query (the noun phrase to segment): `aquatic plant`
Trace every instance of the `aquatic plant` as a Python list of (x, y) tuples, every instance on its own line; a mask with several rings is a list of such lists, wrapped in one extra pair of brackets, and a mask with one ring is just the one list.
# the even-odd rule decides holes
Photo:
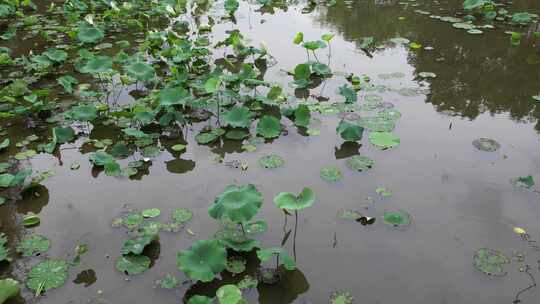
[(217, 274), (226, 269), (227, 265), (227, 254), (225, 248), (216, 240), (199, 240), (188, 249), (178, 253), (177, 258), (177, 265), (188, 277), (195, 280), (199, 280), (203, 282), (208, 282), (213, 280)]

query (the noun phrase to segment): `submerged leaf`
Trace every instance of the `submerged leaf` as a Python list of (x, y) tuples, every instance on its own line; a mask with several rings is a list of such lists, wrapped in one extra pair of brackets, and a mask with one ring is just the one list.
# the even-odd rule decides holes
[(510, 263), (510, 259), (501, 252), (493, 249), (485, 248), (481, 248), (476, 251), (473, 257), (473, 264), (476, 269), (488, 275), (501, 276), (506, 274), (502, 265)]
[(337, 167), (333, 166), (326, 166), (321, 169), (320, 174), (321, 178), (326, 181), (329, 182), (336, 182), (341, 181), (343, 177), (341, 172)]
[(282, 157), (276, 154), (269, 154), (259, 158), (259, 163), (262, 167), (267, 168), (276, 168), (281, 167), (284, 163), (284, 161)]

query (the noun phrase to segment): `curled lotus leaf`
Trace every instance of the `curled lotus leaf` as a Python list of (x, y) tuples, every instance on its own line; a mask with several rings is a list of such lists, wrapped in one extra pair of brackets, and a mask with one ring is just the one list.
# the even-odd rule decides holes
[(115, 265), (117, 270), (124, 273), (128, 275), (135, 275), (140, 274), (147, 270), (150, 267), (151, 261), (147, 256), (141, 255), (125, 255), (127, 256), (122, 256), (117, 259)]
[(192, 296), (188, 301), (187, 304), (213, 304), (213, 299), (206, 296), (198, 295), (194, 295), (196, 296)]
[(334, 166), (325, 166), (327, 167), (323, 167), (320, 171), (320, 175), (322, 179), (328, 182), (337, 182), (342, 180), (343, 178), (341, 171), (336, 167)]
[(68, 273), (69, 266), (67, 262), (62, 260), (48, 259), (50, 260), (45, 260), (39, 263), (30, 270), (28, 277), (27, 286), (38, 293), (52, 289), (57, 288), (65, 284), (68, 279), (69, 274)]
[(476, 269), (488, 275), (501, 276), (506, 274), (502, 265), (510, 263), (510, 259), (505, 255), (501, 252), (493, 249), (485, 248), (481, 248), (476, 251), (473, 257), (473, 264)]
[(284, 161), (282, 157), (276, 154), (268, 154), (259, 158), (259, 163), (262, 167), (267, 168), (276, 168), (281, 167), (284, 163)]
[(372, 144), (383, 150), (389, 149), (394, 147), (400, 144), (400, 139), (398, 136), (391, 132), (371, 132), (369, 136), (369, 139)]
[(39, 235), (31, 235), (23, 238), (16, 247), (17, 252), (21, 253), (25, 257), (33, 256), (37, 254), (43, 253), (49, 250), (51, 244), (50, 240), (43, 236)]
[(159, 209), (155, 208), (149, 208), (151, 209), (146, 209), (141, 212), (142, 216), (145, 218), (151, 218), (158, 217), (161, 213), (161, 211)]
[(247, 222), (255, 215), (256, 215), (262, 205), (263, 199), (262, 195), (253, 184), (249, 184), (242, 186), (230, 185), (216, 198), (213, 205), (209, 209), (209, 214), (212, 218), (222, 220), (226, 219), (236, 223), (243, 223)]
[(312, 189), (305, 187), (297, 197), (295, 194), (288, 192), (284, 192), (280, 193), (274, 198), (274, 202), (278, 208), (288, 210), (299, 210), (304, 209), (313, 205), (315, 201), (315, 195)]
[(475, 139), (472, 143), (475, 148), (482, 151), (491, 152), (497, 151), (501, 146), (498, 142), (492, 139), (484, 138)]
[(372, 168), (374, 166), (375, 162), (375, 161), (368, 157), (360, 155), (355, 155), (347, 159), (346, 163), (347, 167), (351, 169), (352, 170), (362, 172), (360, 171), (365, 171)]
[(383, 217), (384, 222), (395, 227), (403, 226), (407, 226), (411, 223), (411, 219), (409, 214), (403, 211), (399, 210), (395, 211), (390, 211), (384, 212)]
[(511, 181), (514, 185), (526, 188), (527, 189), (528, 189), (532, 188), (535, 184), (535, 182), (533, 176), (529, 175), (528, 176), (516, 177), (518, 178), (511, 179)]
[(182, 251), (177, 254), (177, 265), (189, 278), (206, 282), (212, 281), (216, 275), (226, 269), (227, 263), (227, 253), (225, 248), (216, 240), (199, 240), (189, 249)]
[(224, 114), (223, 118), (225, 123), (230, 126), (236, 128), (249, 128), (251, 124), (251, 118), (252, 114), (248, 107), (242, 106), (236, 106), (231, 109)]
[(279, 120), (276, 117), (268, 115), (264, 115), (259, 121), (256, 128), (257, 134), (258, 134), (265, 138), (274, 138), (278, 137), (281, 133), (282, 127)]
[(352, 304), (354, 301), (354, 299), (350, 292), (338, 291), (334, 291), (331, 295), (329, 302), (331, 304)]

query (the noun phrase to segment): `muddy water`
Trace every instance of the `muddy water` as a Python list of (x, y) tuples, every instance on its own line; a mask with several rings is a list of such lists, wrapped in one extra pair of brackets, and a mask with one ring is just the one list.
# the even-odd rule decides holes
[[(29, 196), (15, 204), (0, 206), (3, 231), (16, 240), (24, 234), (17, 224), (19, 215), (32, 211), (40, 215), (43, 223), (34, 231), (50, 238), (53, 245), (47, 256), (64, 257), (79, 243), (88, 243), (90, 251), (82, 260), (82, 265), (71, 271), (69, 284), (47, 293), (38, 303), (180, 303), (188, 292), (212, 295), (220, 282), (185, 286), (174, 292), (153, 288), (154, 282), (169, 273), (186, 279), (176, 267), (176, 253), (199, 239), (212, 237), (218, 226), (207, 214), (208, 205), (230, 183), (254, 183), (263, 194), (265, 201), (259, 217), (268, 220), (270, 230), (260, 238), (265, 247), (279, 246), (286, 231), (294, 227), (294, 218), (289, 217), (284, 228), (284, 215), (272, 203), (273, 196), (282, 191), (298, 192), (304, 186), (312, 187), (317, 195), (316, 205), (300, 212), (296, 242), (297, 270), (286, 274), (280, 284), (247, 292), (250, 303), (327, 303), (331, 292), (338, 290), (350, 291), (358, 303), (512, 303), (517, 292), (531, 282), (514, 261), (505, 267), (509, 274), (503, 277), (489, 277), (472, 268), (473, 252), (481, 247), (496, 248), (511, 257), (516, 250), (523, 253), (533, 275), (540, 279), (539, 265), (540, 253), (511, 231), (514, 226), (523, 227), (534, 238), (540, 239), (540, 197), (538, 193), (517, 188), (510, 183), (511, 178), (530, 174), (540, 179), (540, 125), (538, 121), (540, 111), (530, 97), (540, 92), (539, 41), (529, 37), (518, 47), (511, 46), (507, 35), (500, 30), (475, 36), (413, 11), (419, 9), (442, 15), (455, 13), (459, 1), (448, 1), (436, 6), (427, 1), (418, 7), (385, 1), (338, 2), (334, 8), (317, 7), (312, 13), (302, 13), (303, 5), (290, 5), (286, 11), (276, 9), (273, 14), (257, 12), (256, 6), (243, 2), (237, 14), (237, 24), (218, 24), (214, 30), (215, 41), (222, 39), (225, 31), (237, 28), (256, 45), (263, 40), (278, 63), (266, 73), (267, 78), (287, 86), (291, 78), (284, 73), (305, 60), (305, 51), (291, 43), (295, 33), (301, 31), (309, 41), (329, 32), (337, 34), (331, 44), (330, 66), (333, 70), (369, 75), (375, 83), (392, 88), (422, 88), (422, 94), (403, 96), (394, 91), (376, 92), (403, 114), (394, 131), (401, 137), (400, 147), (381, 152), (367, 142), (367, 134), (360, 145), (343, 144), (335, 135), (337, 117), (320, 115), (320, 136), (304, 136), (287, 120), (288, 134), (262, 146), (255, 153), (243, 153), (239, 144), (228, 141), (219, 146), (199, 146), (193, 139), (197, 126), (184, 134), (188, 140), (187, 151), (176, 157), (167, 151), (152, 161), (147, 173), (139, 179), (118, 179), (93, 172), (86, 155), (66, 144), (60, 159), (43, 153), (30, 161), (36, 170), (54, 169), (57, 175), (45, 182), (38, 198)], [(172, 208), (183, 207), (195, 212), (188, 228), (195, 233), (161, 233), (159, 243), (151, 248), (154, 265), (144, 274), (128, 279), (113, 267), (127, 234), (111, 226), (111, 220), (128, 208), (146, 209), (160, 208), (164, 219)], [(390, 45), (367, 54), (358, 48), (356, 42), (367, 35), (381, 41), (400, 36), (435, 49), (413, 51), (401, 46)], [(381, 217), (384, 210), (404, 210), (412, 215), (412, 225), (396, 230), (383, 223)], [(345, 165), (345, 158), (359, 153), (375, 159), (376, 167), (365, 173), (351, 172)], [(336, 219), (338, 209), (356, 209), (378, 219), (372, 226)], [(261, 169), (257, 162), (258, 157), (270, 152), (282, 155), (286, 162), (283, 167), (273, 170)], [(312, 89), (311, 93), (342, 101), (337, 92), (343, 81), (342, 77)], [(319, 169), (326, 165), (337, 165), (345, 175), (341, 183), (327, 183), (319, 178)], [(491, 153), (476, 150), (470, 142), (479, 137), (495, 138), (503, 147)], [(214, 162), (216, 152), (228, 160), (247, 160), (248, 170), (233, 169)], [(524, 303), (539, 303), (540, 290), (532, 289), (520, 296)], [(517, 1), (514, 5), (530, 12), (540, 13), (540, 5), (531, 1)], [(31, 261), (14, 261), (10, 271), (20, 276)], [(392, 189), (393, 197), (383, 199), (374, 192), (380, 186)], [(108, 128), (93, 129), (91, 138), (111, 137)], [(434, 72), (437, 78), (424, 80), (418, 77), (418, 72)], [(402, 78), (383, 79), (378, 74), (404, 73)], [(73, 160), (82, 163), (78, 171), (69, 170)], [(285, 247), (293, 251), (291, 240)]]

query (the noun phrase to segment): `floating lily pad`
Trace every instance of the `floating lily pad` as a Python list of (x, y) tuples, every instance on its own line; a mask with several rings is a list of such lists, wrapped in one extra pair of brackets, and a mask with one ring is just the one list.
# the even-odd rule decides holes
[(400, 118), (401, 117), (401, 113), (396, 109), (392, 108), (390, 109), (386, 109), (378, 113), (377, 116), (382, 119), (393, 121), (394, 121)]
[(501, 276), (506, 274), (502, 265), (510, 263), (510, 259), (501, 252), (493, 249), (485, 248), (481, 248), (476, 251), (473, 257), (473, 264), (476, 269), (488, 275)]
[(371, 131), (382, 132), (389, 132), (395, 129), (395, 124), (393, 120), (388, 120), (378, 116), (376, 117), (363, 117), (358, 120), (358, 125)]
[(69, 274), (68, 273), (69, 266), (66, 261), (60, 260), (48, 259), (50, 260), (45, 260), (39, 263), (31, 269), (28, 275), (28, 279), (27, 283), (27, 287), (37, 292), (35, 293), (39, 295), (42, 291), (46, 291), (52, 289), (57, 288), (65, 284), (68, 279)]
[(128, 275), (135, 275), (140, 274), (146, 271), (150, 267), (151, 261), (147, 256), (141, 255), (129, 255), (125, 256), (122, 256), (117, 259), (115, 266), (117, 270), (124, 273)]
[(259, 159), (259, 163), (262, 167), (267, 168), (276, 168), (281, 167), (284, 163), (284, 161), (282, 157), (276, 154), (270, 154), (264, 156)]
[(383, 218), (385, 223), (392, 225), (396, 227), (401, 226), (406, 226), (410, 224), (411, 223), (411, 219), (409, 214), (403, 211), (399, 210), (397, 211), (390, 211), (384, 212)]
[(344, 120), (341, 120), (336, 130), (336, 131), (341, 137), (343, 139), (346, 141), (356, 141), (361, 140), (364, 128), (358, 125), (350, 123)]
[(224, 285), (219, 288), (216, 292), (216, 297), (218, 298), (219, 304), (238, 304), (242, 303), (242, 292), (237, 286), (232, 284), (227, 284), (229, 285)]
[(330, 298), (330, 304), (351, 304), (354, 302), (354, 298), (352, 296), (349, 292), (337, 291), (335, 292), (333, 292)]
[(343, 178), (341, 171), (336, 167), (334, 166), (326, 166), (321, 169), (320, 174), (321, 178), (326, 181), (329, 182), (337, 182), (342, 180)]
[(232, 258), (227, 261), (227, 265), (226, 270), (234, 275), (242, 273), (246, 270), (246, 264), (247, 264), (246, 260), (238, 258)]
[(479, 150), (488, 152), (492, 152), (496, 151), (501, 147), (499, 143), (496, 141), (492, 139), (484, 138), (480, 138), (478, 139), (477, 139), (472, 142), (473, 146)]
[(122, 254), (127, 255), (131, 253), (135, 255), (139, 255), (143, 252), (144, 248), (152, 242), (154, 238), (154, 236), (148, 236), (144, 235), (146, 236), (138, 236), (128, 240), (124, 242), (122, 249)]
[(369, 136), (369, 139), (372, 144), (383, 150), (387, 149), (392, 148), (400, 144), (400, 138), (396, 135), (390, 132), (371, 132)]
[(356, 171), (365, 171), (372, 168), (374, 166), (375, 162), (370, 158), (365, 156), (359, 155), (355, 155), (346, 160), (346, 164), (349, 169)]
[(251, 124), (251, 118), (252, 114), (248, 107), (242, 106), (237, 106), (226, 112), (223, 117), (226, 124), (232, 127), (237, 128), (249, 128)]
[(195, 280), (199, 280), (203, 282), (209, 282), (213, 280), (217, 274), (226, 269), (227, 263), (227, 253), (224, 247), (216, 240), (198, 240), (190, 249), (179, 252), (177, 256), (177, 265), (188, 277)]
[(121, 217), (118, 219), (113, 220), (113, 224), (120, 225), (121, 225), (131, 230), (135, 229), (137, 227), (143, 222), (144, 218), (140, 212), (130, 212), (126, 214), (125, 214)]
[(175, 276), (168, 274), (162, 279), (156, 282), (161, 288), (168, 289), (173, 289), (175, 288), (179, 285), (179, 281), (178, 280)]
[(23, 238), (17, 245), (16, 250), (20, 253), (25, 257), (33, 256), (37, 254), (43, 253), (49, 250), (51, 244), (50, 240), (43, 236), (39, 235), (31, 235)]
[(193, 217), (193, 213), (190, 210), (182, 208), (177, 208), (172, 211), (172, 219), (174, 222), (183, 223), (187, 222), (188, 221)]
[(151, 218), (158, 217), (161, 213), (162, 212), (158, 209), (156, 208), (152, 208), (150, 209), (146, 209), (141, 212), (142, 216), (146, 218)]
[(208, 144), (213, 142), (218, 139), (219, 136), (213, 132), (204, 132), (200, 133), (195, 136), (195, 140), (200, 144)]
[(358, 220), (364, 216), (359, 212), (355, 210), (343, 209), (339, 209), (341, 210), (338, 210), (337, 216), (342, 219), (351, 220), (357, 221)]

